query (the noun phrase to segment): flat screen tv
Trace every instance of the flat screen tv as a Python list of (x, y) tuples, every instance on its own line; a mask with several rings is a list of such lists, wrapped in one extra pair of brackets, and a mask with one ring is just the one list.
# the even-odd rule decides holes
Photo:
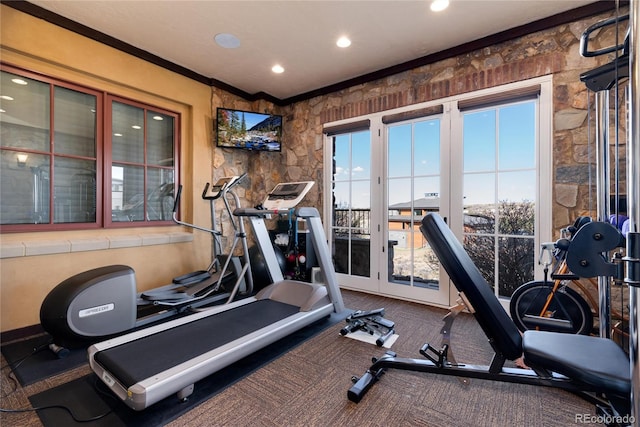
[(217, 147), (234, 148), (255, 151), (264, 151), (277, 152), (281, 151), (282, 123), (282, 116), (278, 115), (252, 112), (225, 108), (217, 108), (216, 131), (216, 143)]

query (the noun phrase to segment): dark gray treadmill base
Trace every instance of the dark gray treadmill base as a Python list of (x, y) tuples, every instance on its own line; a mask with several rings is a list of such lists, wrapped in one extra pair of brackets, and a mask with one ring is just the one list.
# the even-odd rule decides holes
[(299, 307), (271, 300), (261, 300), (151, 335), (96, 353), (94, 358), (106, 371), (111, 373), (121, 384), (127, 388), (143, 380), (194, 358), (287, 317), (299, 312)]

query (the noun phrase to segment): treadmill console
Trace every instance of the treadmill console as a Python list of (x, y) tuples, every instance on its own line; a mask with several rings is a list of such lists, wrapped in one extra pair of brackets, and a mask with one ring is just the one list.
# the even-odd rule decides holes
[(314, 181), (306, 181), (302, 182), (294, 182), (277, 184), (272, 191), (268, 194), (266, 199), (263, 203), (263, 208), (267, 210), (286, 210), (296, 207), (303, 199), (314, 184)]

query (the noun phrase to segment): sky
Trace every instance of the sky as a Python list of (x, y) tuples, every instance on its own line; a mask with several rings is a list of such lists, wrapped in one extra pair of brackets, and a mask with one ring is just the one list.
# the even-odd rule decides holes
[(246, 129), (249, 129), (255, 125), (261, 122), (270, 115), (268, 114), (264, 114), (248, 112), (239, 112), (239, 119), (242, 119), (242, 114), (244, 114), (245, 123), (246, 125)]

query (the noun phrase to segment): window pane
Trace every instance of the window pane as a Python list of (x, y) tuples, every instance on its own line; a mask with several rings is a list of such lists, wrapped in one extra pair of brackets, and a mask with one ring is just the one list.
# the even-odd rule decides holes
[(536, 255), (534, 245), (534, 240), (531, 238), (499, 238), (499, 292), (500, 296), (510, 297), (515, 289), (522, 284), (530, 281), (534, 279), (534, 264)]
[(495, 120), (496, 114), (494, 110), (465, 114), (463, 127), (464, 151), (464, 172), (471, 172), (493, 170), (495, 169), (495, 151), (496, 139)]
[(411, 178), (402, 178), (400, 179), (388, 179), (389, 194), (388, 217), (389, 225), (388, 240), (396, 242), (396, 255), (398, 255), (398, 249), (405, 249), (411, 246), (411, 221), (413, 217), (412, 204), (412, 196), (411, 192), (412, 182)]
[(413, 198), (414, 202), (414, 208), (421, 211), (421, 215), (431, 211), (435, 212), (439, 211), (439, 206), (440, 176), (432, 176), (434, 177), (415, 178), (414, 183), (414, 194)]
[(528, 102), (530, 103), (518, 104), (499, 109), (499, 170), (522, 168), (531, 168), (535, 167), (535, 143), (536, 137), (535, 124), (536, 120), (535, 111), (535, 102)]
[(440, 120), (430, 120), (428, 121), (416, 123), (414, 127), (415, 132), (414, 151), (414, 175), (439, 175), (440, 171)]
[[(334, 201), (333, 201), (335, 209), (344, 212), (344, 214), (338, 214), (334, 215), (334, 226), (345, 226), (349, 223), (349, 219), (346, 215), (348, 214), (348, 210), (351, 206), (351, 202), (350, 183), (346, 182), (336, 182), (334, 184), (333, 195)], [(344, 218), (344, 222), (343, 222), (341, 218)]]
[[(355, 180), (362, 179), (369, 179), (370, 175), (371, 155), (371, 148), (370, 135), (369, 131), (352, 134), (351, 174), (351, 179)], [(367, 195), (370, 193), (367, 189)]]
[[(116, 179), (115, 174), (112, 178), (112, 201), (117, 198), (121, 198), (122, 202), (122, 206), (120, 210), (112, 210), (112, 221), (116, 222), (139, 221), (144, 221), (145, 217), (144, 212), (145, 207), (144, 184), (144, 168), (133, 166), (120, 165), (112, 167), (112, 171), (117, 170), (121, 170), (121, 178)], [(119, 185), (113, 185), (117, 181)]]
[(388, 127), (388, 163), (387, 161), (389, 178), (407, 176), (411, 176), (412, 150), (412, 124), (407, 124)]
[(91, 161), (56, 157), (54, 161), (54, 175), (55, 179), (54, 192), (54, 223), (90, 223), (96, 221), (96, 180), (95, 161)]
[(174, 166), (174, 161), (173, 157), (174, 151), (174, 119), (170, 116), (154, 112), (148, 110), (147, 115), (147, 132), (148, 136), (147, 147), (148, 164), (164, 166)]
[(507, 172), (502, 172), (498, 174), (498, 201), (531, 201), (535, 200), (536, 188), (536, 170), (527, 170), (529, 171)]
[(132, 163), (144, 163), (144, 111), (139, 108), (117, 102), (112, 102), (112, 151), (113, 161), (124, 161)]
[(162, 220), (171, 220), (174, 200), (173, 195), (174, 187), (172, 170), (165, 169), (149, 168), (148, 173), (148, 189), (149, 193), (147, 207), (147, 219), (151, 221)]
[(337, 135), (333, 139), (334, 168), (333, 181), (333, 231), (335, 250), (334, 261), (336, 272), (359, 276), (370, 277), (370, 220), (371, 198), (370, 190), (371, 160), (371, 150), (370, 131), (366, 131)]
[(370, 210), (371, 205), (370, 198), (370, 182), (368, 179), (363, 181), (355, 181), (352, 183), (351, 206), (354, 209), (361, 209)]
[(395, 179), (390, 179), (388, 183), (389, 193), (388, 197), (389, 201), (389, 210), (392, 210), (400, 212), (411, 208), (411, 194), (412, 182), (411, 178), (397, 178)]
[(464, 221), (465, 233), (493, 233), (495, 221), (495, 174), (490, 173), (484, 174), (464, 174), (464, 199), (463, 203), (465, 216)]
[(465, 235), (464, 240), (464, 247), (473, 261), (489, 284), (493, 289), (495, 280), (495, 238), (490, 236)]
[(520, 236), (535, 236), (535, 213), (537, 173), (536, 167), (537, 123), (537, 101), (504, 105), (488, 110), (464, 114), (464, 221), (465, 241), (474, 252), (472, 257), (500, 296), (510, 296), (514, 286), (533, 279), (533, 239)]
[(501, 202), (499, 206), (499, 233), (503, 234), (520, 235), (526, 235), (533, 236), (534, 234), (535, 206), (533, 202)]
[(54, 129), (55, 133), (54, 144), (54, 149), (56, 153), (96, 158), (96, 97), (65, 88), (56, 87), (54, 93)]
[(0, 115), (0, 123), (1, 135), (0, 146), (45, 151), (49, 151), (50, 113), (50, 85), (3, 71), (0, 80), (0, 107), (2, 111)]
[(7, 150), (3, 150), (0, 165), (0, 182), (2, 198), (0, 205), (0, 218), (1, 224), (36, 224), (49, 222), (49, 210), (50, 192), (49, 155), (29, 154), (19, 162), (17, 156), (22, 153)]
[(350, 150), (350, 139), (349, 135), (339, 135), (334, 138), (334, 160), (335, 164), (334, 181), (340, 181), (349, 180), (350, 176), (349, 172), (351, 167)]
[(124, 205), (123, 194), (124, 168), (125, 167), (112, 165), (111, 192), (112, 196), (111, 199), (111, 208), (113, 212), (122, 211)]

